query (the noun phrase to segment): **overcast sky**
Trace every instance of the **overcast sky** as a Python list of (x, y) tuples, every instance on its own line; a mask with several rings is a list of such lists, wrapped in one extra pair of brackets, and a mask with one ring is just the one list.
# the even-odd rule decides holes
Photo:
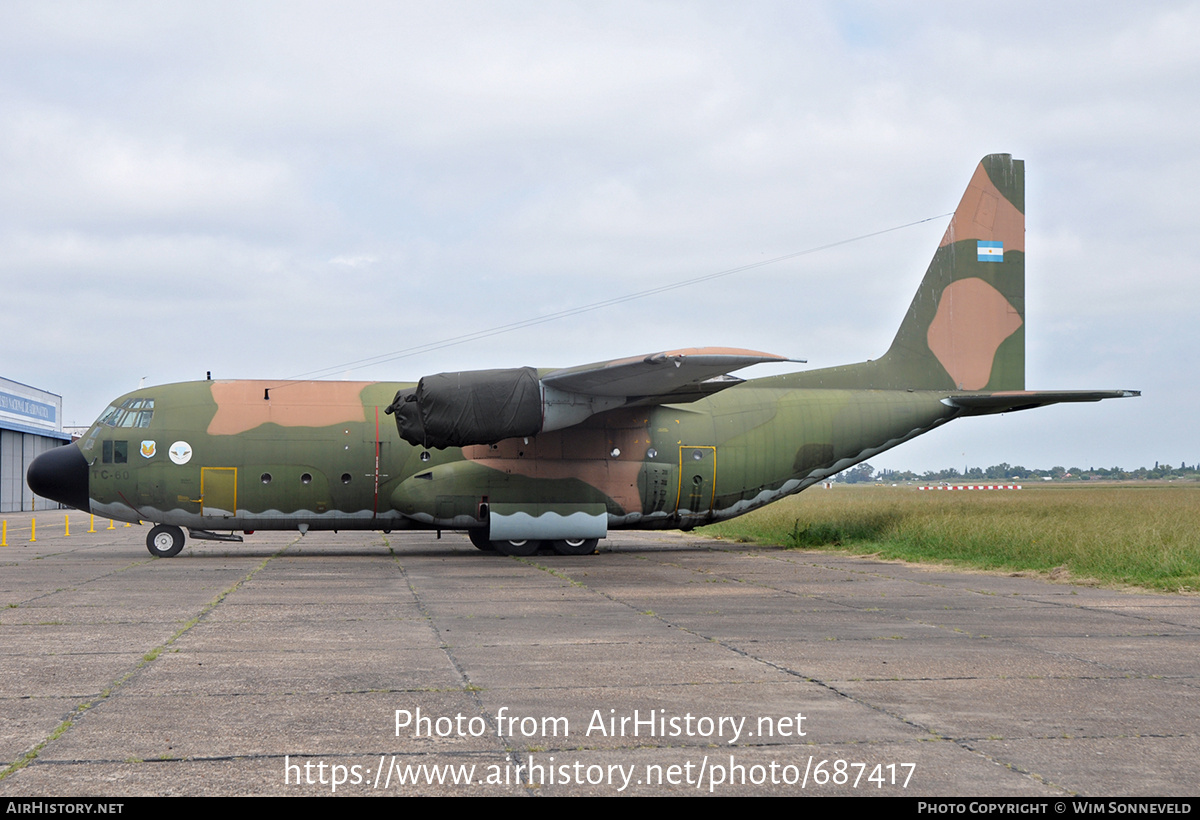
[[(0, 276), (3, 287), (0, 375), (63, 395), (65, 423), (89, 424), (112, 398), (139, 385), (204, 378), (299, 376), (410, 381), (430, 372), (496, 367), (565, 366), (677, 347), (717, 345), (766, 350), (826, 366), (877, 357), (886, 349), (976, 163), (985, 153), (1006, 152), (1027, 161), (1027, 385), (1032, 389), (1143, 389), (1144, 397), (961, 421), (872, 460), (874, 466), (923, 470), (1007, 462), (1032, 467), (1142, 465), (1200, 461), (1197, 423), (1198, 194), (1200, 181), (1200, 3), (891, 2), (28, 3), (0, 3)], [(914, 227), (589, 312), (419, 354), (388, 358), (408, 349), (770, 259), (936, 216)]]

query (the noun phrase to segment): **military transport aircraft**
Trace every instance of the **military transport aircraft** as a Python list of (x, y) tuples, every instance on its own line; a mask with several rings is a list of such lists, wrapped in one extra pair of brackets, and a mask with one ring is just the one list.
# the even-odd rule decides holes
[(983, 158), (976, 170), (889, 350), (878, 360), (746, 381), (728, 374), (754, 364), (789, 360), (769, 353), (727, 348), (682, 349), (567, 368), (469, 371), (431, 375), (413, 383), (209, 380), (139, 389), (115, 400), (77, 443), (41, 454), (29, 467), (27, 481), (34, 493), (114, 520), (155, 522), (146, 542), (153, 556), (174, 556), (184, 547), (184, 526), (194, 538), (241, 541), (238, 531), (274, 529), (465, 530), (477, 548), (527, 556), (544, 544), (563, 554), (590, 554), (611, 529), (690, 528), (755, 510), (959, 417), (1134, 395), (1137, 390), (1026, 392), (1024, 381), (1024, 162), (1002, 153)]

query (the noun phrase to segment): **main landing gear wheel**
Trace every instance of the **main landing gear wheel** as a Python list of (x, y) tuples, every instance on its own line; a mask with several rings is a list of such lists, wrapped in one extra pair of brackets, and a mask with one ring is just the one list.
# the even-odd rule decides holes
[(175, 556), (182, 550), (185, 540), (183, 532), (178, 526), (160, 524), (154, 527), (147, 536), (147, 548), (153, 556), (165, 558)]
[(569, 539), (552, 541), (551, 545), (555, 553), (562, 555), (585, 555), (592, 554), (596, 549), (598, 545), (598, 539), (593, 538), (591, 539)]
[(505, 541), (491, 541), (494, 548), (503, 555), (524, 557), (536, 554), (540, 546), (540, 541), (534, 540), (509, 540)]
[(491, 552), (496, 550), (495, 543), (487, 539), (487, 528), (474, 528), (467, 531), (471, 543), (478, 549), (482, 551)]

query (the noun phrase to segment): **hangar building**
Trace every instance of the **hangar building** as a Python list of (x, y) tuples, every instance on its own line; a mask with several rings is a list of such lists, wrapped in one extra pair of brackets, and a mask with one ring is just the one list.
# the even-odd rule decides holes
[(57, 395), (6, 379), (0, 378), (0, 512), (10, 512), (58, 508), (60, 504), (41, 498), (35, 499), (25, 483), (25, 473), (34, 458), (44, 452), (69, 442), (72, 438), (62, 429), (62, 397)]

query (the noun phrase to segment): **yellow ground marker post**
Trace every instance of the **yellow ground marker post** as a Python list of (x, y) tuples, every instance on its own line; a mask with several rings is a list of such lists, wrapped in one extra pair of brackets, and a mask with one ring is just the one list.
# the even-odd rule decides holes
[(90, 516), (90, 521), (88, 534), (95, 533), (94, 524), (94, 514)]
[(36, 519), (31, 519), (31, 536), (30, 543), (36, 542)]
[(108, 527), (106, 528), (109, 530), (113, 530), (115, 529), (115, 525), (113, 520), (111, 519), (110, 518), (110, 523)]
[(5, 519), (3, 522), (2, 531), (0, 531), (0, 547), (7, 547), (7, 522)]
[(65, 514), (64, 533), (65, 536), (69, 537), (70, 534), (69, 529), (69, 514)]

